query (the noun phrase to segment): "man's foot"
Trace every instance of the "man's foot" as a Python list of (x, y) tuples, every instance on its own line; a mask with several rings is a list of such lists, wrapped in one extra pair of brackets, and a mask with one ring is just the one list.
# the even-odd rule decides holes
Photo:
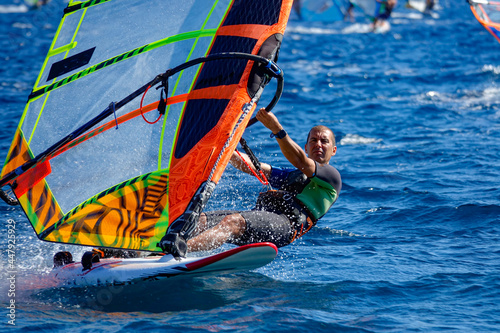
[(185, 258), (186, 256), (188, 246), (186, 240), (182, 236), (177, 233), (167, 233), (161, 240), (158, 245), (165, 253), (173, 255), (176, 260), (180, 260), (180, 258)]

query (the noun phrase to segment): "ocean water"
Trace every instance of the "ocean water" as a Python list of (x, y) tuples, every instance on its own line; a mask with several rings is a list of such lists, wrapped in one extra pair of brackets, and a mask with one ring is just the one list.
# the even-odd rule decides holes
[[(277, 260), (255, 271), (218, 277), (188, 279), (146, 288), (111, 287), (81, 290), (43, 289), (43, 277), (52, 267), (52, 255), (60, 250), (71, 250), (77, 258), (86, 249), (38, 241), (21, 209), (0, 203), (0, 332), (429, 332), (500, 332), (500, 44), (475, 20), (465, 1), (442, 0), (438, 18), (418, 15), (399, 7), (391, 21), (391, 30), (383, 34), (367, 33), (363, 24), (290, 21), (278, 62), (285, 72), (285, 92), (275, 111), (290, 136), (303, 146), (308, 129), (315, 124), (329, 125), (337, 135), (338, 151), (332, 162), (343, 175), (343, 188), (337, 203), (313, 230), (291, 245), (280, 249)], [(38, 10), (27, 11), (18, 0), (0, 0), (0, 157), (3, 161), (27, 99), (61, 17), (62, 0), (54, 0)], [(256, 180), (228, 168), (208, 208), (250, 208), (261, 186)], [(250, 127), (245, 136), (261, 160), (277, 165), (287, 165), (276, 144), (262, 124)], [(8, 230), (15, 223), (15, 279), (8, 274)], [(265, 104), (273, 91), (271, 86), (262, 100)], [(16, 326), (8, 324), (14, 312)], [(8, 308), (14, 299), (15, 311)]]

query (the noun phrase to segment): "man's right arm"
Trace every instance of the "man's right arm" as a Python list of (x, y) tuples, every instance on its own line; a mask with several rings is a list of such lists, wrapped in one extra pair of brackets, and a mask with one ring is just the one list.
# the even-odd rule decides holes
[[(281, 151), (287, 160), (296, 168), (303, 172), (308, 177), (312, 177), (316, 171), (316, 164), (295, 141), (292, 140), (288, 134), (282, 139), (277, 139)], [(271, 112), (267, 112), (264, 107), (257, 112), (256, 118), (267, 128), (273, 133), (277, 133), (283, 128), (275, 115)]]

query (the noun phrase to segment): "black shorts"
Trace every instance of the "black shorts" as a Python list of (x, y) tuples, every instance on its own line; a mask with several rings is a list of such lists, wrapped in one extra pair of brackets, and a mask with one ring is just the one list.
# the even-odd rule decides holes
[(274, 244), (278, 247), (282, 247), (290, 244), (293, 234), (289, 219), (284, 215), (260, 210), (242, 211), (232, 211), (226, 210), (224, 211), (220, 211), (206, 212), (207, 220), (207, 227), (211, 228), (218, 224), (225, 216), (237, 213), (242, 215), (246, 222), (246, 229), (243, 235), (238, 239), (229, 241), (229, 243), (234, 244), (239, 246), (253, 243), (264, 242), (270, 242)]

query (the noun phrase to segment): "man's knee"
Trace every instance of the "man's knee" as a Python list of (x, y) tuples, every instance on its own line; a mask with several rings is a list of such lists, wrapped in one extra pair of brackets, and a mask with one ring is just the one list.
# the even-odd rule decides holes
[(245, 232), (246, 228), (246, 222), (244, 218), (239, 214), (233, 214), (225, 217), (220, 223), (221, 227), (229, 231), (232, 235), (236, 237), (240, 237)]

